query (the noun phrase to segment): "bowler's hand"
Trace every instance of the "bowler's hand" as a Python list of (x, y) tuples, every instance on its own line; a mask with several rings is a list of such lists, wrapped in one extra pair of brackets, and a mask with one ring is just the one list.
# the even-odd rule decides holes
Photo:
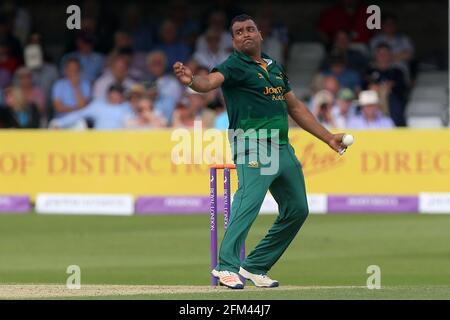
[(328, 141), (328, 145), (335, 151), (341, 154), (346, 150), (347, 146), (342, 143), (342, 139), (345, 134), (344, 133), (341, 133), (337, 134), (332, 134)]
[(185, 85), (189, 85), (191, 83), (192, 79), (192, 71), (182, 63), (180, 62), (176, 62), (173, 66), (174, 73), (180, 82)]

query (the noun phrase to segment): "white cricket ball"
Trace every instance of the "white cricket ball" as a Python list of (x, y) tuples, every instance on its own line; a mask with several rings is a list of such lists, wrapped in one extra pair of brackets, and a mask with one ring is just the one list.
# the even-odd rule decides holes
[(342, 139), (342, 143), (347, 146), (349, 146), (353, 144), (354, 140), (353, 136), (349, 134), (345, 134)]

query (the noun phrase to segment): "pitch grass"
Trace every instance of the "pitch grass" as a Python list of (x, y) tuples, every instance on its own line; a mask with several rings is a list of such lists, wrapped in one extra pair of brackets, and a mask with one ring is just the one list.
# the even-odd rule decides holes
[[(67, 278), (66, 269), (69, 265), (80, 265), (82, 284), (165, 285), (209, 285), (209, 221), (207, 215), (183, 216), (142, 216), (120, 217), (76, 216), (43, 216), (32, 214), (28, 215), (0, 215), (0, 283), (64, 284)], [(286, 253), (269, 274), (283, 285), (307, 287), (312, 286), (365, 286), (368, 275), (365, 271), (369, 265), (377, 265), (381, 268), (383, 289), (375, 291), (362, 288), (309, 289), (248, 292), (225, 292), (206, 294), (169, 294), (131, 296), (127, 298), (162, 299), (372, 299), (422, 299), (435, 298), (450, 299), (450, 215), (311, 215)], [(247, 244), (248, 249), (253, 247), (269, 228), (276, 216), (261, 215), (252, 228)]]

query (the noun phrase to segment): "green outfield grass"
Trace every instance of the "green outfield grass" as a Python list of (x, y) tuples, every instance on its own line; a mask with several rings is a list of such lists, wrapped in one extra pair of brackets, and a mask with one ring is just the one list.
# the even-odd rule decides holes
[[(209, 293), (173, 293), (130, 295), (126, 298), (191, 299), (353, 299), (450, 298), (450, 215), (311, 215), (286, 253), (269, 274), (284, 286), (300, 286), (289, 290), (284, 289), (233, 292), (229, 290)], [(184, 216), (142, 216), (120, 217), (76, 216), (42, 216), (32, 214), (28, 215), (0, 215), (0, 284), (65, 284), (67, 278), (66, 269), (68, 265), (80, 265), (82, 284), (162, 285), (208, 286), (209, 282), (209, 219), (207, 215)], [(251, 231), (247, 244), (248, 249), (253, 247), (271, 225), (275, 215), (263, 215), (258, 218)], [(382, 290), (347, 287), (351, 286), (365, 286), (367, 277), (366, 270), (369, 265), (378, 265), (381, 269)], [(324, 288), (342, 286), (347, 288)]]

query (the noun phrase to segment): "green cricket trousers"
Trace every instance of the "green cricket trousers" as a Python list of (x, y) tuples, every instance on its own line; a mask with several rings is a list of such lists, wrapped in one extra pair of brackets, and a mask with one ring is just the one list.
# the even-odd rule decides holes
[[(240, 266), (252, 273), (259, 274), (266, 274), (282, 255), (294, 238), (308, 216), (308, 209), (304, 178), (300, 163), (295, 155), (293, 147), (289, 144), (279, 145), (279, 167), (276, 173), (269, 175), (261, 174), (261, 166), (244, 160), (236, 163), (239, 187), (233, 198), (230, 220), (220, 247), (219, 258), (219, 263), (216, 269), (220, 271), (227, 271), (238, 272)], [(266, 235), (248, 255), (242, 265), (240, 259), (240, 249), (244, 243), (249, 231), (259, 212), (266, 194), (269, 189), (279, 207), (279, 214), (274, 223)]]

